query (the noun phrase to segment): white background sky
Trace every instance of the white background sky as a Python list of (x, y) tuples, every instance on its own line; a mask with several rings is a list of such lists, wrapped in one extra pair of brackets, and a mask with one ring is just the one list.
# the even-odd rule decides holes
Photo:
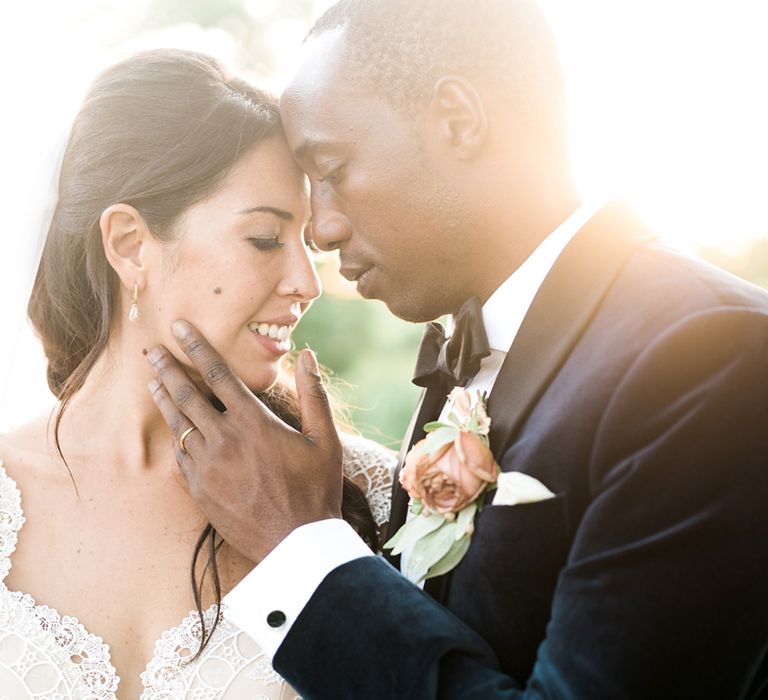
[[(768, 4), (764, 0), (542, 0), (558, 36), (570, 89), (573, 156), (579, 180), (586, 197), (615, 192), (627, 194), (670, 242), (690, 250), (700, 243), (732, 250), (768, 233)], [(46, 218), (52, 205), (56, 166), (70, 121), (89, 82), (98, 70), (127, 52), (152, 46), (178, 46), (211, 52), (235, 68), (236, 49), (226, 32), (184, 26), (131, 38), (118, 49), (110, 48), (143, 13), (149, 0), (126, 2), (115, 0), (15, 2), (0, 11), (0, 63), (2, 70), (0, 112), (0, 430), (35, 413), (45, 399), (41, 354), (24, 329), (24, 307)], [(260, 82), (278, 92), (291, 70), (293, 53), (307, 27), (296, 21), (273, 22), (268, 40), (281, 59), (279, 73)], [(247, 5), (256, 23), (274, 17), (279, 0), (254, 0)], [(317, 0), (318, 11), (332, 3)]]

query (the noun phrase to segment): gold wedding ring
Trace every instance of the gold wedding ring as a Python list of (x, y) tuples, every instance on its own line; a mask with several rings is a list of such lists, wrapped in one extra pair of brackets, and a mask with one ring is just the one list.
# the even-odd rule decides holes
[(185, 439), (194, 431), (198, 429), (194, 426), (191, 426), (182, 433), (179, 441), (179, 445), (182, 451), (187, 452), (187, 449), (185, 445)]

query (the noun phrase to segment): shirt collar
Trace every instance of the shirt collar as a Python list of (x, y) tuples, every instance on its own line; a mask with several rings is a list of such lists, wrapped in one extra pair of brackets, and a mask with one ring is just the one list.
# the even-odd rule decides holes
[(541, 286), (560, 255), (577, 232), (595, 215), (602, 205), (598, 203), (580, 205), (568, 218), (546, 237), (526, 260), (497, 289), (482, 307), (483, 319), (490, 347), (494, 350), (505, 352), (509, 350), (530, 307)]

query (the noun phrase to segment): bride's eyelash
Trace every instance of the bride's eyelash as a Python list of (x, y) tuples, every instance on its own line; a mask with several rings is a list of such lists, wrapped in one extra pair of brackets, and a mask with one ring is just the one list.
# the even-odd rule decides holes
[(279, 241), (279, 236), (275, 235), (276, 236), (264, 237), (252, 237), (248, 239), (257, 249), (265, 251), (277, 250), (283, 248), (285, 243)]

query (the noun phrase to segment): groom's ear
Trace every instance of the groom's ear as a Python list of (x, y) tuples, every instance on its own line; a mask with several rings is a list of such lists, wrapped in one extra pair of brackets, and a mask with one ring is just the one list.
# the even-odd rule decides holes
[(487, 138), (488, 124), (485, 106), (481, 96), (470, 82), (459, 76), (443, 76), (435, 83), (430, 108), (431, 116), (435, 121), (441, 141), (451, 149), (457, 157), (463, 160), (471, 160), (481, 151)]
[(105, 256), (127, 290), (132, 290), (137, 283), (140, 290), (144, 287), (146, 247), (152, 236), (143, 217), (134, 207), (121, 203), (110, 206), (102, 212), (99, 222)]

